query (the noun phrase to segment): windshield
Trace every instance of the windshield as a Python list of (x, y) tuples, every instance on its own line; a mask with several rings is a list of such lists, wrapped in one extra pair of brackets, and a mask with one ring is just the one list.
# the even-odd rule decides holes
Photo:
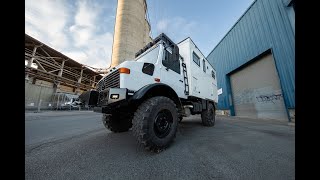
[(158, 56), (160, 47), (159, 45), (153, 49), (145, 54), (138, 58), (137, 61), (142, 62), (146, 62), (155, 64), (157, 61)]

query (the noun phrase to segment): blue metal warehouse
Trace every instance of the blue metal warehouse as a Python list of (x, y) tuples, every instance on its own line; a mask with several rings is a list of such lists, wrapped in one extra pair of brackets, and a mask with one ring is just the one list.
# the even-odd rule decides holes
[(229, 111), (231, 115), (274, 119), (294, 121), (295, 103), (295, 9), (295, 5), (294, 0), (256, 0), (251, 5), (224, 37), (210, 53), (207, 58), (211, 64), (213, 64), (217, 72), (218, 88), (222, 92), (219, 96), (218, 109)]

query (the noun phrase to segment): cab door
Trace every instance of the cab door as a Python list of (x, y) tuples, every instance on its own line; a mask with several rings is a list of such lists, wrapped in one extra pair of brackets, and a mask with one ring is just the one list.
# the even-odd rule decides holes
[(182, 67), (181, 62), (182, 64), (182, 60), (180, 58), (178, 59), (173, 59), (173, 55), (172, 48), (168, 47), (163, 49), (162, 64), (160, 68), (161, 79), (160, 82), (168, 85), (173, 89), (174, 89), (178, 96), (181, 97), (185, 98), (186, 96), (184, 93), (185, 88), (183, 74)]

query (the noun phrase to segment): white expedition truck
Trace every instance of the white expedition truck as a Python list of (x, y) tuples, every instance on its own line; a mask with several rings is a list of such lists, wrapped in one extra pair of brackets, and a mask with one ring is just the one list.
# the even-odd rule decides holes
[(215, 122), (215, 112), (218, 99), (217, 90), (216, 71), (189, 37), (177, 44), (171, 41), (166, 35), (162, 33), (156, 38), (137, 53), (134, 61), (126, 61), (111, 69), (109, 73), (98, 82), (95, 90), (87, 91), (80, 96), (80, 99), (89, 106), (93, 106), (95, 112), (103, 113), (102, 121), (105, 127), (114, 132), (121, 132), (128, 131), (131, 127), (134, 135), (140, 143), (147, 149), (153, 151), (159, 151), (167, 147), (173, 140), (176, 134), (178, 123), (185, 117), (196, 114), (201, 114), (202, 122), (204, 126), (214, 126)]

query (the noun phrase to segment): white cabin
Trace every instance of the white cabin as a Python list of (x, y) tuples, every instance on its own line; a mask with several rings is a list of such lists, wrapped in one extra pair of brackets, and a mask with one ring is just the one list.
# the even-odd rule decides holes
[(177, 44), (179, 48), (179, 53), (183, 58), (186, 65), (187, 69), (189, 88), (189, 96), (198, 97), (204, 99), (210, 99), (218, 102), (217, 88), (216, 71), (201, 52), (194, 43), (190, 37), (189, 37), (182, 41)]

